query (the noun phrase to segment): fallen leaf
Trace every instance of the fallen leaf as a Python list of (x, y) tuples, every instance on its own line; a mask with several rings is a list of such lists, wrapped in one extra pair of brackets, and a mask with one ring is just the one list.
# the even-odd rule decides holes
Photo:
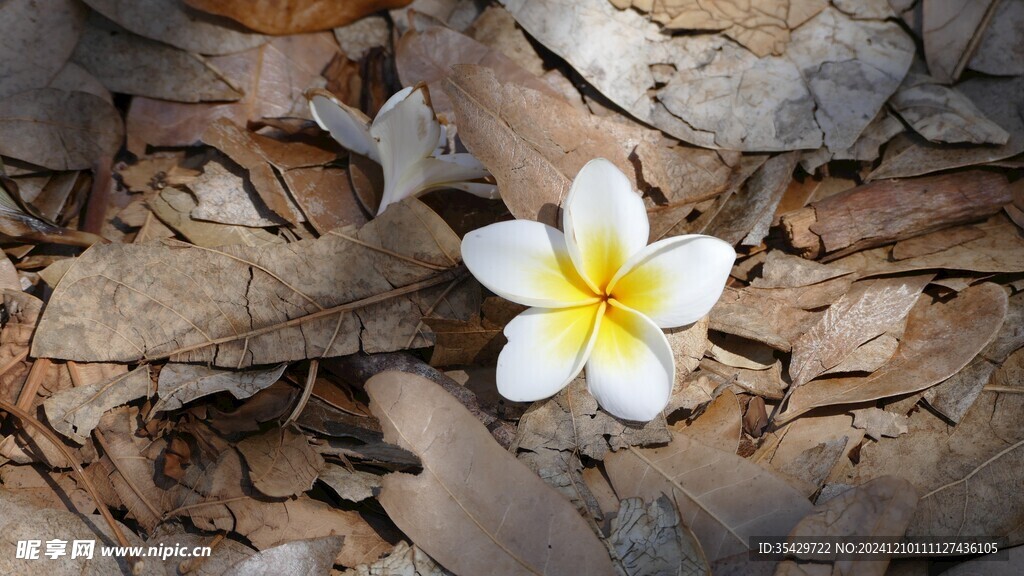
[(994, 554), (987, 555), (955, 565), (943, 573), (944, 576), (1014, 576), (1024, 569), (1024, 547), (1018, 546), (1017, 547), (1005, 548)]
[(212, 160), (203, 166), (203, 173), (187, 186), (196, 197), (197, 205), (190, 214), (194, 219), (203, 220), (224, 224), (255, 227), (269, 227), (283, 224), (284, 220), (270, 211), (245, 179), (227, 166), (237, 169), (226, 160)]
[(684, 427), (677, 424), (671, 428), (684, 434), (702, 444), (719, 450), (726, 453), (735, 454), (738, 448), (742, 434), (742, 415), (739, 401), (736, 395), (730, 390), (726, 389), (701, 412), (694, 420)]
[(344, 541), (343, 536), (326, 536), (320, 538), (305, 540), (295, 540), (266, 549), (240, 561), (223, 572), (223, 576), (269, 576), (286, 572), (309, 574), (330, 574), (335, 558), (341, 551)]
[[(453, 271), (459, 261), (459, 240), (443, 221), (420, 202), (411, 199), (395, 206), (351, 236), (338, 231), (316, 240), (269, 247), (230, 246), (215, 250), (169, 241), (151, 244), (97, 247), (78, 257), (55, 291), (33, 341), (35, 357), (61, 357), (83, 361), (117, 360), (126, 362), (167, 357), (175, 361), (202, 362), (238, 369), (253, 365), (349, 354), (358, 351), (361, 338), (366, 352), (422, 346), (429, 342), (419, 331), (419, 319), (457, 275)], [(453, 307), (434, 307), (436, 315), (451, 315)], [(390, 329), (382, 332), (370, 327), (382, 324)], [(470, 303), (449, 300), (453, 305), (466, 306)]]
[(614, 549), (617, 561), (623, 573), (629, 576), (710, 576), (711, 572), (706, 559), (692, 532), (683, 526), (672, 502), (667, 496), (662, 495), (647, 505), (642, 498), (622, 499), (617, 516), (611, 521), (611, 532), (607, 540)]
[(709, 314), (710, 329), (738, 336), (766, 344), (775, 349), (787, 352), (792, 349), (792, 344), (819, 319), (820, 313), (809, 312), (793, 307), (786, 303), (755, 292), (726, 287), (721, 297)]
[(904, 260), (935, 253), (984, 237), (986, 232), (973, 226), (968, 225), (959, 227), (950, 228), (898, 241), (892, 248), (892, 260)]
[(371, 15), (342, 26), (338, 27), (333, 30), (335, 37), (343, 51), (350, 61), (361, 60), (372, 48), (384, 48), (390, 41), (390, 30), (388, 21), (381, 15)]
[(710, 345), (706, 353), (716, 361), (729, 366), (754, 370), (765, 370), (775, 364), (774, 351), (766, 345), (726, 334), (709, 334)]
[(823, 264), (788, 254), (778, 250), (771, 250), (767, 252), (760, 277), (752, 279), (751, 286), (758, 288), (789, 288), (806, 286), (822, 282), (851, 273), (851, 272), (833, 264)]
[(801, 483), (800, 489), (807, 497), (813, 497), (829, 479), (842, 471), (844, 461), (849, 463), (848, 455), (860, 445), (864, 437), (864, 431), (852, 427), (853, 417), (847, 411), (835, 408), (826, 408), (809, 413), (777, 430), (765, 432), (761, 452), (755, 454), (753, 458), (774, 470)]
[(119, 112), (109, 103), (94, 95), (83, 92), (67, 92), (51, 88), (24, 91), (0, 101), (0, 154), (56, 170), (71, 170), (90, 169), (101, 157), (112, 157), (120, 147), (124, 136), (124, 130)]
[(793, 393), (787, 409), (780, 416), (777, 422), (784, 423), (816, 407), (839, 404), (850, 404), (916, 392), (934, 385), (960, 370), (995, 337), (1007, 313), (1007, 295), (999, 285), (986, 283), (969, 288), (947, 303), (931, 303), (926, 299), (920, 299), (911, 311), (898, 349), (889, 362), (870, 376), (819, 380), (803, 385)]
[(1024, 7), (1018, 2), (1010, 2), (998, 2), (994, 14), (985, 29), (980, 42), (974, 51), (968, 64), (969, 69), (993, 75), (1024, 75), (1024, 48), (1019, 41), (1019, 31), (1024, 23)]
[(873, 372), (882, 366), (892, 357), (899, 345), (899, 340), (894, 336), (887, 334), (883, 334), (866, 342), (855, 349), (843, 360), (838, 364), (822, 373), (822, 375), (850, 372)]
[(153, 393), (153, 385), (150, 377), (149, 366), (145, 365), (132, 371), (89, 385), (65, 389), (48, 398), (44, 403), (48, 423), (56, 431), (80, 444), (85, 444), (92, 430), (98, 425), (103, 414), (111, 409), (141, 397), (150, 397)]
[(51, 472), (39, 465), (14, 465), (9, 463), (0, 467), (0, 480), (6, 493), (14, 495), (39, 508), (51, 508), (64, 511), (69, 511), (84, 515), (89, 515), (96, 511), (96, 502), (90, 494), (79, 485), (80, 479), (74, 474), (66, 472)]
[[(199, 558), (200, 562), (191, 562), (192, 558), (181, 563), (180, 558), (172, 557), (167, 560), (165, 565), (169, 573), (173, 569), (180, 569), (181, 565), (191, 563), (192, 570), (188, 573), (197, 576), (221, 576), (225, 570), (256, 553), (253, 549), (246, 545), (226, 537), (215, 544), (212, 548), (209, 556)], [(173, 521), (168, 521), (157, 528), (154, 533), (146, 542), (146, 546), (155, 546), (164, 545), (166, 549), (172, 549), (176, 546), (191, 548), (198, 546), (206, 546), (211, 544), (211, 537), (186, 531), (180, 523)]]
[(474, 20), (472, 24), (465, 32), (468, 36), (507, 56), (520, 67), (537, 77), (545, 76), (547, 66), (522, 29), (518, 27), (515, 20), (509, 12), (499, 5), (490, 5)]
[(793, 388), (798, 388), (824, 372), (837, 366), (864, 343), (878, 336), (909, 313), (933, 275), (926, 274), (917, 276), (871, 280), (855, 283), (850, 291), (828, 308), (816, 323), (793, 343), (792, 357), (789, 369)]
[[(880, 477), (850, 490), (819, 505), (795, 526), (789, 536), (789, 542), (861, 540), (874, 537), (885, 538), (898, 537), (904, 533), (917, 505), (917, 495), (913, 485), (905, 480), (894, 477)], [(797, 554), (797, 560), (783, 560), (776, 569), (775, 576), (798, 576), (813, 573), (819, 565), (831, 566), (834, 574), (854, 574), (869, 576), (884, 576), (891, 556), (886, 554), (871, 555), (871, 559), (856, 559), (842, 558), (839, 553), (827, 554)]]
[(282, 176), (291, 195), (309, 222), (321, 236), (334, 229), (352, 225), (362, 226), (369, 220), (359, 205), (352, 189), (350, 176), (346, 171), (339, 168), (318, 166), (296, 168), (285, 171)]
[(161, 221), (179, 233), (195, 245), (202, 248), (213, 248), (232, 245), (260, 247), (284, 243), (284, 239), (263, 229), (209, 222), (196, 219), (191, 214), (199, 207), (196, 199), (186, 191), (174, 188), (168, 188), (146, 201), (150, 208)]
[(243, 95), (223, 79), (221, 73), (204, 58), (131, 33), (94, 12), (87, 21), (83, 34), (71, 59), (98, 79), (110, 91), (181, 102), (228, 101), (241, 99)]
[(371, 564), (360, 565), (341, 573), (341, 576), (389, 576), (393, 575), (412, 576), (452, 576), (452, 574), (437, 564), (419, 548), (401, 540), (391, 551), (387, 556), (376, 561)]
[[(569, 503), (497, 444), (486, 429), (466, 409), (440, 387), (417, 375), (389, 372), (374, 376), (366, 385), (372, 411), (380, 418), (386, 440), (416, 452), (423, 462), (423, 472), (416, 476), (398, 473), (385, 476), (379, 501), (396, 524), (430, 555), (459, 573), (562, 573), (615, 574), (606, 550)], [(446, 530), (435, 530), (437, 519), (443, 517)]]
[(184, 0), (192, 8), (234, 20), (255, 31), (273, 35), (285, 35), (325, 30), (351, 23), (378, 11), (402, 7), (409, 4), (412, 0), (330, 0), (325, 2), (321, 0), (259, 0), (255, 2), (239, 0)]
[(268, 497), (285, 497), (297, 495), (311, 489), (324, 463), (323, 458), (311, 448), (307, 437), (288, 428), (271, 428), (268, 432), (246, 438), (237, 443), (237, 448), (244, 457), (249, 469), (249, 477), (254, 487)]
[(196, 399), (219, 392), (228, 392), (237, 399), (245, 399), (277, 382), (281, 377), (287, 365), (282, 364), (274, 368), (260, 370), (238, 371), (219, 370), (199, 365), (190, 364), (168, 363), (161, 369), (158, 382), (158, 390), (159, 400), (153, 404), (152, 412), (175, 410)]
[(908, 432), (908, 417), (874, 407), (852, 410), (854, 418), (853, 427), (865, 430), (865, 434), (877, 441), (885, 437), (895, 438)]
[(58, 0), (47, 5), (43, 11), (34, 0), (9, 0), (0, 7), (0, 78), (4, 78), (0, 91), (0, 100), (17, 93), (45, 87), (56, 77), (73, 51), (83, 28), (87, 12), (79, 3), (73, 0)]
[(358, 502), (374, 497), (374, 491), (381, 487), (381, 476), (358, 470), (350, 470), (343, 466), (332, 464), (328, 464), (319, 471), (319, 480), (328, 485), (339, 498), (353, 502)]
[(759, 245), (768, 233), (775, 210), (790, 182), (799, 157), (799, 152), (791, 152), (770, 158), (743, 184), (738, 193), (728, 199), (718, 213), (702, 232), (718, 237), (732, 244), (751, 245)]
[(923, 0), (922, 5), (923, 9), (922, 32), (925, 56), (930, 73), (943, 83), (951, 83), (957, 80), (971, 55), (973, 37), (983, 32), (980, 28), (986, 17), (986, 13), (993, 8), (993, 0), (970, 1), (956, 0)]
[(758, 369), (754, 370), (729, 366), (708, 358), (704, 358), (700, 364), (701, 370), (718, 376), (727, 381), (740, 387), (743, 391), (766, 398), (775, 399), (782, 398), (787, 385), (782, 378), (782, 364), (780, 360), (776, 360), (769, 369)]
[(201, 54), (214, 55), (229, 54), (257, 47), (267, 42), (268, 38), (247, 31), (188, 7), (183, 0), (86, 0), (86, 5), (135, 34), (171, 45), (184, 50)]
[[(813, 508), (808, 500), (778, 476), (743, 458), (701, 444), (680, 433), (673, 433), (673, 439), (666, 447), (624, 450), (608, 456), (605, 461), (606, 470), (617, 493), (624, 497), (656, 498), (662, 494), (670, 495), (677, 505), (684, 524), (694, 531), (709, 563), (749, 549), (749, 537), (788, 534), (793, 526)], [(730, 479), (726, 485), (721, 482), (724, 478)]]
[(912, 73), (905, 78), (903, 83), (888, 103), (918, 134), (933, 142), (986, 144), (1005, 145), (1009, 137), (1007, 132), (985, 117), (969, 99), (954, 88), (944, 86), (926, 75)]

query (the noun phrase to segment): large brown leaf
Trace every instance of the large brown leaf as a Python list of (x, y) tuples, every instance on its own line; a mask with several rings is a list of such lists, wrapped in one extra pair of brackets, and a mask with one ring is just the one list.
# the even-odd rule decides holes
[(396, 472), (384, 478), (380, 502), (394, 522), (418, 545), (443, 565), (460, 574), (566, 574), (611, 575), (615, 573), (606, 550), (571, 504), (498, 445), (483, 425), (441, 387), (421, 377), (405, 373), (389, 372), (374, 376), (366, 385), (374, 414), (380, 419), (386, 440), (413, 451), (422, 459), (423, 471), (416, 476)]
[(76, 0), (57, 0), (50, 2), (43, 8), (34, 0), (9, 0), (0, 4), (0, 79), (0, 99), (23, 91), (45, 87), (57, 76), (74, 49), (82, 29), (87, 11)]
[(380, 10), (399, 8), (409, 4), (411, 0), (227, 0), (184, 0), (188, 5), (199, 10), (232, 19), (251, 29), (265, 34), (284, 35), (325, 30), (348, 24)]
[(786, 422), (816, 407), (840, 404), (850, 404), (916, 392), (931, 386), (947, 378), (968, 364), (996, 335), (1007, 313), (1007, 295), (1003, 288), (995, 284), (987, 283), (966, 289), (951, 301), (930, 303), (927, 299), (921, 299), (910, 313), (900, 345), (893, 357), (881, 368), (870, 376), (820, 380), (808, 383), (794, 392), (787, 408), (778, 421)]
[(271, 428), (267, 432), (246, 438), (237, 444), (238, 450), (244, 457), (249, 469), (249, 477), (254, 487), (267, 497), (289, 497), (310, 490), (324, 464), (324, 460), (310, 445), (306, 436), (288, 428)]
[[(66, 272), (51, 299), (34, 340), (34, 355), (84, 361), (113, 360), (128, 362), (167, 357), (180, 361), (205, 362), (231, 368), (353, 353), (360, 349), (360, 337), (365, 351), (383, 351), (425, 345), (430, 341), (421, 334), (420, 318), (458, 274), (459, 239), (436, 214), (414, 199), (396, 206), (352, 235), (338, 231), (317, 240), (255, 248), (234, 245), (213, 250), (170, 241), (139, 245), (105, 245), (86, 252)], [(455, 290), (447, 296), (447, 305), (434, 307), (434, 313), (442, 316), (468, 305)]]

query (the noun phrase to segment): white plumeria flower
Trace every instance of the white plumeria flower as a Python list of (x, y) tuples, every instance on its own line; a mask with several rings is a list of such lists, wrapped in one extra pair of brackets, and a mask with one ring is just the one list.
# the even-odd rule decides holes
[(314, 90), (309, 95), (310, 108), (315, 121), (344, 147), (355, 153), (366, 156), (382, 165), (385, 187), (377, 215), (383, 213), (387, 206), (409, 196), (414, 196), (433, 189), (446, 188), (460, 189), (487, 198), (497, 198), (497, 187), (491, 184), (470, 181), (490, 175), (485, 167), (469, 153), (439, 155), (440, 146), (444, 144), (444, 134), (432, 108), (426, 85), (420, 84), (414, 87), (407, 87), (390, 97), (372, 121), (361, 111), (346, 105), (324, 90)]
[(512, 401), (533, 401), (552, 396), (574, 379), (586, 365), (587, 386), (604, 410), (622, 419), (647, 422), (662, 412), (668, 403), (675, 377), (674, 355), (662, 329), (687, 325), (705, 316), (720, 297), (736, 256), (732, 246), (717, 238), (701, 235), (676, 236), (647, 245), (649, 223), (644, 205), (626, 177), (612, 162), (597, 158), (580, 169), (564, 204), (562, 218), (563, 232), (539, 222), (521, 220), (496, 223), (467, 234), (462, 243), (462, 256), (468, 268), (482, 284), (499, 296), (532, 307), (513, 319), (504, 330), (508, 342), (498, 358), (496, 379), (499, 392)]

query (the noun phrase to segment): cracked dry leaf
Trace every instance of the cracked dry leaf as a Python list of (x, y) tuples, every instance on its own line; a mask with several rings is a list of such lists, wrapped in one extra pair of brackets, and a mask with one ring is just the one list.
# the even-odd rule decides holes
[(73, 0), (57, 0), (47, 5), (45, 11), (32, 0), (9, 0), (0, 7), (0, 77), (3, 81), (0, 85), (0, 99), (24, 91), (44, 87), (59, 74), (74, 49), (82, 30), (87, 12), (79, 3)]
[(605, 458), (606, 470), (616, 493), (623, 497), (639, 497), (652, 500), (663, 494), (671, 496), (678, 507), (683, 524), (693, 530), (712, 568), (717, 560), (748, 550), (748, 537), (788, 534), (792, 528), (812, 507), (808, 500), (780, 477), (756, 464), (738, 456), (703, 445), (681, 433), (673, 433), (672, 441), (666, 447), (622, 450)]
[[(385, 372), (370, 379), (366, 386), (372, 412), (380, 419), (386, 440), (416, 453), (422, 459), (423, 471), (417, 475), (394, 473), (385, 476), (379, 501), (399, 528), (434, 558), (457, 573), (474, 574), (578, 573), (610, 576), (615, 573), (607, 551), (569, 502), (501, 447), (483, 425), (441, 387), (421, 377), (402, 372)], [(445, 530), (436, 530), (439, 521), (444, 523)]]
[(254, 487), (267, 497), (286, 497), (300, 494), (311, 489), (324, 463), (323, 458), (310, 445), (306, 436), (289, 428), (272, 428), (264, 433), (248, 437), (237, 443), (237, 448), (244, 458), (249, 469), (249, 477)]
[[(829, 6), (793, 31), (785, 55), (760, 58), (721, 35), (663, 35), (658, 26), (632, 10), (619, 11), (606, 0), (587, 0), (570, 4), (547, 0), (504, 0), (504, 4), (528, 33), (567, 61), (600, 92), (634, 116), (684, 141), (706, 147), (750, 151), (779, 151), (821, 147), (823, 141), (832, 151), (851, 147), (903, 79), (914, 53), (913, 41), (894, 22), (853, 19)], [(658, 64), (672, 65), (676, 71), (668, 83), (659, 87), (652, 66)]]
[(153, 388), (148, 364), (129, 372), (85, 386), (79, 386), (62, 390), (49, 397), (43, 404), (49, 425), (56, 431), (80, 444), (85, 444), (92, 430), (98, 425), (103, 414), (109, 410), (137, 398), (152, 396)]
[(802, 386), (824, 372), (837, 366), (863, 344), (885, 332), (894, 322), (898, 322), (910, 312), (922, 292), (934, 275), (925, 274), (916, 276), (862, 281), (854, 284), (850, 291), (829, 307), (814, 325), (794, 342), (789, 370), (794, 388)]
[(674, 506), (668, 496), (662, 495), (647, 505), (642, 498), (628, 498), (621, 501), (618, 513), (611, 523), (611, 532), (606, 541), (614, 548), (617, 563), (626, 576), (711, 576), (711, 570), (692, 532), (682, 525)]
[(188, 192), (175, 188), (166, 188), (160, 193), (149, 198), (147, 204), (156, 217), (165, 224), (179, 233), (195, 245), (204, 248), (213, 248), (232, 245), (255, 247), (261, 247), (285, 243), (284, 239), (263, 229), (209, 222), (196, 219), (191, 215), (198, 207), (196, 199)]
[(414, 545), (410, 546), (407, 542), (401, 541), (384, 557), (370, 564), (361, 565), (342, 572), (339, 576), (454, 576), (435, 562), (420, 549)]
[(94, 76), (110, 91), (182, 102), (229, 101), (240, 99), (243, 95), (221, 77), (219, 72), (201, 57), (131, 33), (94, 12), (87, 21), (85, 29), (72, 57), (72, 61)]
[(158, 382), (158, 401), (153, 404), (152, 412), (175, 410), (196, 399), (219, 392), (228, 392), (238, 400), (245, 399), (277, 382), (281, 377), (288, 364), (282, 364), (274, 368), (258, 370), (238, 371), (219, 370), (200, 365), (191, 364), (167, 363), (160, 371)]
[(930, 302), (930, 298), (920, 298), (910, 313), (899, 347), (889, 362), (870, 376), (819, 380), (810, 382), (795, 390), (786, 409), (778, 418), (778, 423), (784, 423), (816, 407), (843, 404), (851, 404), (917, 392), (941, 382), (961, 369), (994, 339), (1007, 313), (1007, 294), (1001, 286), (989, 282), (966, 289), (948, 302)]
[[(855, 487), (819, 505), (795, 526), (789, 536), (789, 542), (830, 539), (845, 540), (875, 537), (882, 538), (900, 536), (905, 532), (917, 505), (917, 495), (913, 485), (898, 477), (884, 476)], [(784, 560), (776, 567), (775, 576), (801, 576), (818, 573), (817, 568), (831, 565), (831, 574), (857, 574), (863, 576), (885, 576), (890, 556), (882, 554), (875, 556), (868, 560), (841, 558), (836, 554), (813, 554), (798, 554), (796, 560)]]
[(905, 78), (903, 83), (889, 101), (890, 106), (920, 135), (933, 142), (1005, 145), (1010, 135), (995, 123), (986, 118), (970, 100), (954, 88), (944, 86), (926, 75), (911, 73)]
[(0, 100), (0, 154), (55, 170), (75, 170), (90, 169), (102, 157), (114, 155), (121, 146), (124, 130), (120, 114), (114, 106), (95, 95), (83, 92), (68, 92), (52, 88), (43, 88), (19, 93)]
[(443, 305), (434, 306), (449, 284), (459, 278), (459, 239), (441, 219), (418, 200), (408, 199), (350, 235), (340, 230), (319, 239), (267, 247), (228, 246), (214, 250), (167, 240), (150, 244), (97, 246), (76, 259), (55, 290), (35, 336), (33, 354), (38, 357), (57, 357), (74, 360), (135, 362), (144, 359), (165, 358), (237, 369), (255, 365), (351, 354), (363, 347), (366, 352), (387, 351), (429, 345), (419, 320), (431, 306), (435, 315), (465, 319), (473, 302), (446, 296)]

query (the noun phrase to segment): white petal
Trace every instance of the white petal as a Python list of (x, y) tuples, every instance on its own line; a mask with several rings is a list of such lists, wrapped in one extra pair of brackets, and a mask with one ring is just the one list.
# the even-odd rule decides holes
[(314, 119), (321, 128), (329, 132), (334, 139), (347, 149), (355, 153), (369, 157), (379, 164), (380, 160), (376, 142), (370, 135), (370, 120), (364, 113), (341, 102), (332, 94), (323, 90), (310, 91), (309, 102), (311, 113)]
[(576, 176), (564, 206), (563, 227), (572, 260), (595, 292), (603, 290), (613, 276), (628, 258), (646, 246), (649, 233), (649, 223), (643, 201), (633, 190), (628, 178), (610, 160), (596, 159), (587, 163)]
[(580, 373), (588, 357), (605, 303), (601, 303), (587, 306), (557, 309), (530, 308), (515, 318), (503, 329), (508, 342), (500, 354), (497, 363), (496, 380), (499, 393), (512, 401), (533, 401), (549, 397), (563, 388)]
[(457, 184), (480, 178), (489, 174), (470, 154), (454, 154), (436, 158), (430, 157), (420, 159), (406, 166), (398, 178), (386, 182), (381, 204), (378, 211), (378, 216), (390, 204), (400, 201), (409, 196), (417, 196), (429, 190), (445, 188), (458, 188)]
[(524, 305), (551, 308), (561, 308), (593, 303), (599, 300), (587, 287), (574, 268), (567, 252), (563, 234), (555, 228), (533, 221), (515, 220), (489, 225), (466, 234), (461, 245), (463, 260), (475, 277), (486, 287), (499, 296)]
[(658, 415), (667, 406), (674, 381), (675, 372), (672, 352), (664, 333), (650, 319), (611, 301), (601, 321), (594, 346), (586, 365), (587, 386), (604, 410), (615, 416), (626, 420), (649, 421)]
[(721, 295), (736, 257), (735, 250), (727, 243), (717, 238), (701, 235), (684, 235), (670, 238), (651, 244), (635, 255), (624, 265), (610, 285), (611, 297), (652, 319), (659, 327), (670, 328), (693, 323), (708, 313)]
[[(374, 120), (370, 128), (370, 134), (376, 140), (384, 175), (386, 189), (396, 187), (404, 172), (421, 159), (428, 157), (436, 146), (440, 132), (440, 127), (429, 102), (426, 86), (422, 84), (413, 89), (402, 99), (396, 100), (398, 93), (388, 101)], [(395, 195), (394, 201), (400, 200), (401, 196)]]
[(377, 113), (376, 119), (380, 119), (400, 102), (406, 99), (413, 90), (414, 86), (409, 86), (393, 94), (380, 108)]

